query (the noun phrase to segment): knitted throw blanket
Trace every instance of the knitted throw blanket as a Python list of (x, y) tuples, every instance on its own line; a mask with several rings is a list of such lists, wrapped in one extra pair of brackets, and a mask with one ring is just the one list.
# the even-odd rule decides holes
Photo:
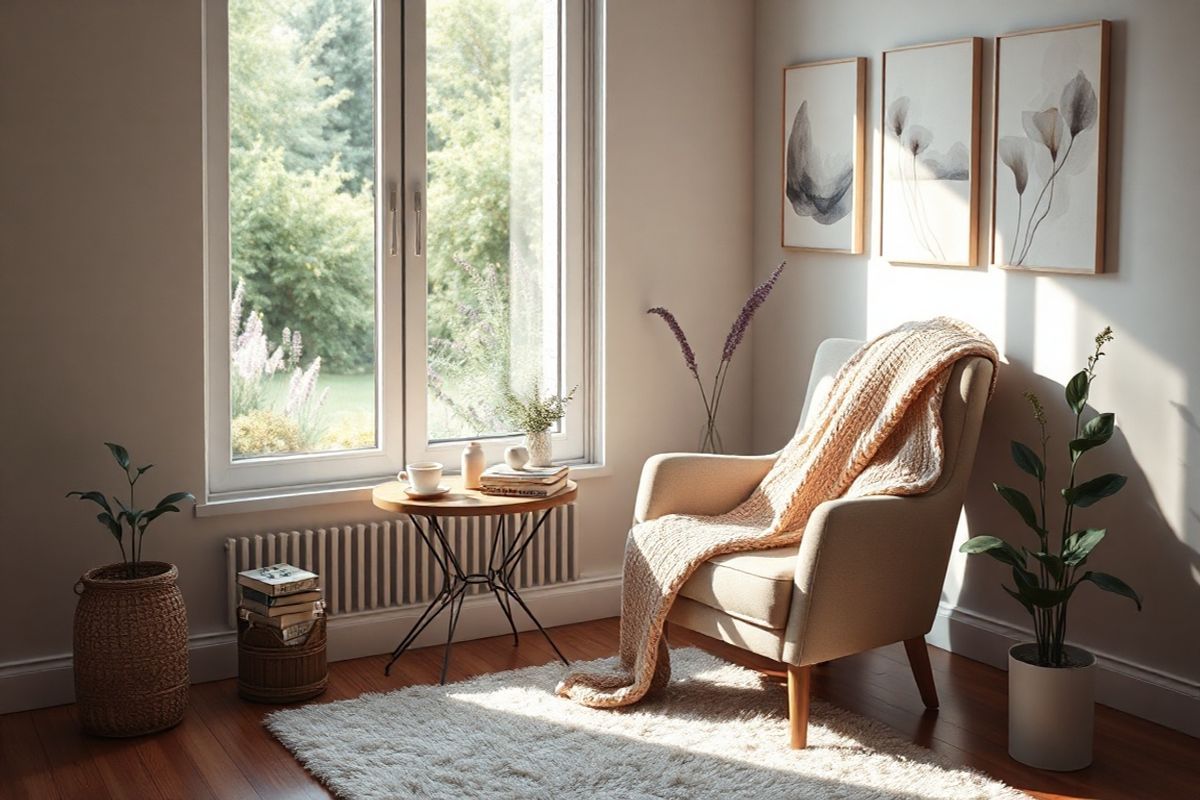
[(557, 693), (594, 708), (630, 705), (670, 681), (669, 655), (662, 637), (663, 623), (680, 588), (702, 562), (723, 553), (779, 547), (797, 542), (812, 511), (822, 502), (844, 496), (919, 494), (934, 486), (943, 465), (941, 405), (952, 367), (961, 358), (978, 355), (997, 362), (997, 350), (988, 338), (958, 320), (941, 318), (902, 325), (860, 348), (840, 370), (817, 415), (786, 446), (769, 472), (747, 500), (728, 513), (711, 517), (675, 513), (633, 526), (627, 539), (624, 559), (618, 671), (605, 674), (574, 673), (557, 686)]

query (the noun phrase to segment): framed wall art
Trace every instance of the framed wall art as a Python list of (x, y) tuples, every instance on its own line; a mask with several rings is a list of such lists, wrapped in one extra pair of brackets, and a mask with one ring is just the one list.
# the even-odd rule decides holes
[(856, 254), (863, 252), (864, 138), (866, 59), (861, 57), (796, 65), (783, 69), (783, 167), (781, 229), (782, 247), (807, 250)]
[(881, 197), (880, 214), (880, 255), (891, 262), (974, 267), (977, 262), (978, 223), (979, 115), (982, 39), (977, 37), (894, 49), (883, 52)]
[(1110, 22), (1100, 21), (1008, 34), (996, 39), (996, 68), (991, 261), (1002, 267), (1084, 274), (1103, 271), (1105, 228), (1105, 192)]

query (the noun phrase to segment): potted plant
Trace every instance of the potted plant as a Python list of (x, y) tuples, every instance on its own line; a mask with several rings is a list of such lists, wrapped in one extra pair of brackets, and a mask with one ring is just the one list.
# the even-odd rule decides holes
[(566, 414), (566, 406), (572, 399), (578, 387), (572, 388), (564, 397), (553, 393), (543, 396), (536, 381), (528, 394), (519, 395), (510, 390), (505, 393), (503, 413), (513, 425), (525, 434), (525, 444), (529, 452), (529, 465), (535, 467), (547, 467), (552, 465), (552, 447), (550, 429)]
[(142, 559), (144, 535), (152, 522), (164, 514), (179, 511), (178, 503), (195, 500), (190, 492), (177, 492), (166, 495), (152, 509), (138, 509), (135, 499), (135, 484), (153, 465), (132, 467), (128, 451), (119, 444), (106, 443), (128, 483), (128, 504), (115, 494), (109, 499), (100, 491), (73, 491), (67, 494), (96, 504), (101, 510), (96, 519), (117, 541), (123, 561), (91, 569), (82, 576), (74, 589), (79, 596), (74, 622), (74, 672), (76, 701), (82, 727), (92, 734), (118, 737), (135, 736), (168, 728), (181, 721), (188, 701), (187, 617), (182, 595), (176, 585), (178, 570), (173, 564)]
[(1141, 611), (1141, 597), (1123, 581), (1109, 574), (1085, 569), (1090, 556), (1106, 534), (1106, 529), (1079, 527), (1074, 513), (1118, 492), (1126, 482), (1125, 476), (1109, 473), (1081, 482), (1076, 473), (1084, 454), (1109, 441), (1114, 431), (1114, 414), (1104, 412), (1084, 422), (1084, 411), (1104, 346), (1115, 338), (1108, 326), (1095, 337), (1095, 349), (1086, 366), (1069, 381), (1065, 389), (1065, 399), (1074, 416), (1074, 432), (1067, 444), (1070, 480), (1061, 493), (1064, 502), (1061, 525), (1052, 535), (1047, 509), (1047, 418), (1039, 397), (1031, 392), (1024, 393), (1040, 430), (1040, 454), (1020, 442), (1011, 442), (1011, 454), (1017, 466), (1037, 481), (1038, 493), (1036, 503), (1017, 489), (993, 483), (995, 489), (1036, 536), (1036, 548), (1017, 547), (996, 536), (977, 536), (962, 544), (962, 553), (988, 555), (1011, 568), (1014, 585), (1001, 587), (1032, 616), (1035, 641), (1015, 645), (1009, 652), (1009, 753), (1014, 759), (1036, 767), (1063, 771), (1081, 769), (1092, 763), (1095, 657), (1084, 649), (1066, 644), (1068, 606), (1076, 589), (1085, 582), (1133, 600)]

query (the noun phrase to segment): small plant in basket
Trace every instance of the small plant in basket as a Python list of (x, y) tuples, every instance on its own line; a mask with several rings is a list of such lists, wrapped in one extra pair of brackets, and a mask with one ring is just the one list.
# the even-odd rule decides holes
[[(142, 555), (142, 545), (145, 533), (152, 522), (164, 514), (180, 512), (177, 504), (186, 501), (194, 502), (195, 498), (190, 492), (174, 492), (165, 496), (152, 508), (143, 510), (136, 507), (135, 486), (138, 481), (154, 464), (133, 468), (127, 449), (119, 444), (105, 442), (114, 459), (123, 471), (128, 485), (128, 505), (116, 493), (111, 497), (113, 506), (101, 491), (71, 491), (66, 495), (95, 503), (101, 510), (96, 519), (117, 541), (128, 578), (132, 579), (138, 576)], [(129, 548), (125, 545), (125, 532), (128, 528)], [(114, 513), (113, 504), (120, 510)]]

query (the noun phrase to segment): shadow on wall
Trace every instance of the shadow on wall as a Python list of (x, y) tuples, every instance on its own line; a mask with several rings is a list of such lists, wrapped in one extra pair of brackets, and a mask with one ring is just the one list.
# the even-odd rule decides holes
[[(1135, 458), (1120, 426), (1101, 451), (1086, 453), (1079, 462), (1079, 474), (1085, 479), (1111, 470), (1127, 476), (1128, 482), (1121, 492), (1075, 514), (1073, 528), (1106, 528), (1108, 533), (1087, 564), (1089, 568), (1113, 574), (1129, 582), (1143, 597), (1144, 608), (1140, 616), (1131, 601), (1084, 584), (1071, 599), (1067, 640), (1089, 648), (1088, 636), (1081, 639), (1078, 631), (1117, 628), (1128, 653), (1150, 652), (1158, 631), (1170, 629), (1195, 642), (1200, 635), (1200, 626), (1187, 610), (1200, 608), (1200, 554), (1177, 536), (1155, 499), (1155, 492)], [(1042, 398), (1049, 420), (1047, 517), (1053, 546), (1057, 548), (1063, 504), (1057, 490), (1068, 483), (1066, 445), (1075, 419), (1063, 401), (1064, 385), (1030, 372), (1025, 364), (1013, 361), (1000, 380), (1023, 385), (1004, 399), (1021, 405), (1014, 414), (996, 415), (1018, 420), (1017, 424), (988, 425), (980, 439), (980, 452), (1007, 453), (1010, 440), (1022, 441), (1036, 448), (1037, 427), (1021, 393), (1027, 387)], [(1010, 462), (993, 475), (977, 469), (967, 493), (965, 509), (970, 535), (997, 535), (1033, 550), (1038, 539), (993, 489), (992, 482), (1010, 485), (1036, 498), (1036, 482)], [(966, 558), (957, 605), (975, 608), (1011, 603), (1012, 615), (1023, 629), (1031, 629), (1031, 621), (1017, 603), (1001, 596), (1000, 583), (1012, 585), (1010, 571), (994, 560)], [(1085, 419), (1099, 413), (1089, 405)], [(1191, 509), (1192, 520), (1200, 520), (1200, 512)]]

